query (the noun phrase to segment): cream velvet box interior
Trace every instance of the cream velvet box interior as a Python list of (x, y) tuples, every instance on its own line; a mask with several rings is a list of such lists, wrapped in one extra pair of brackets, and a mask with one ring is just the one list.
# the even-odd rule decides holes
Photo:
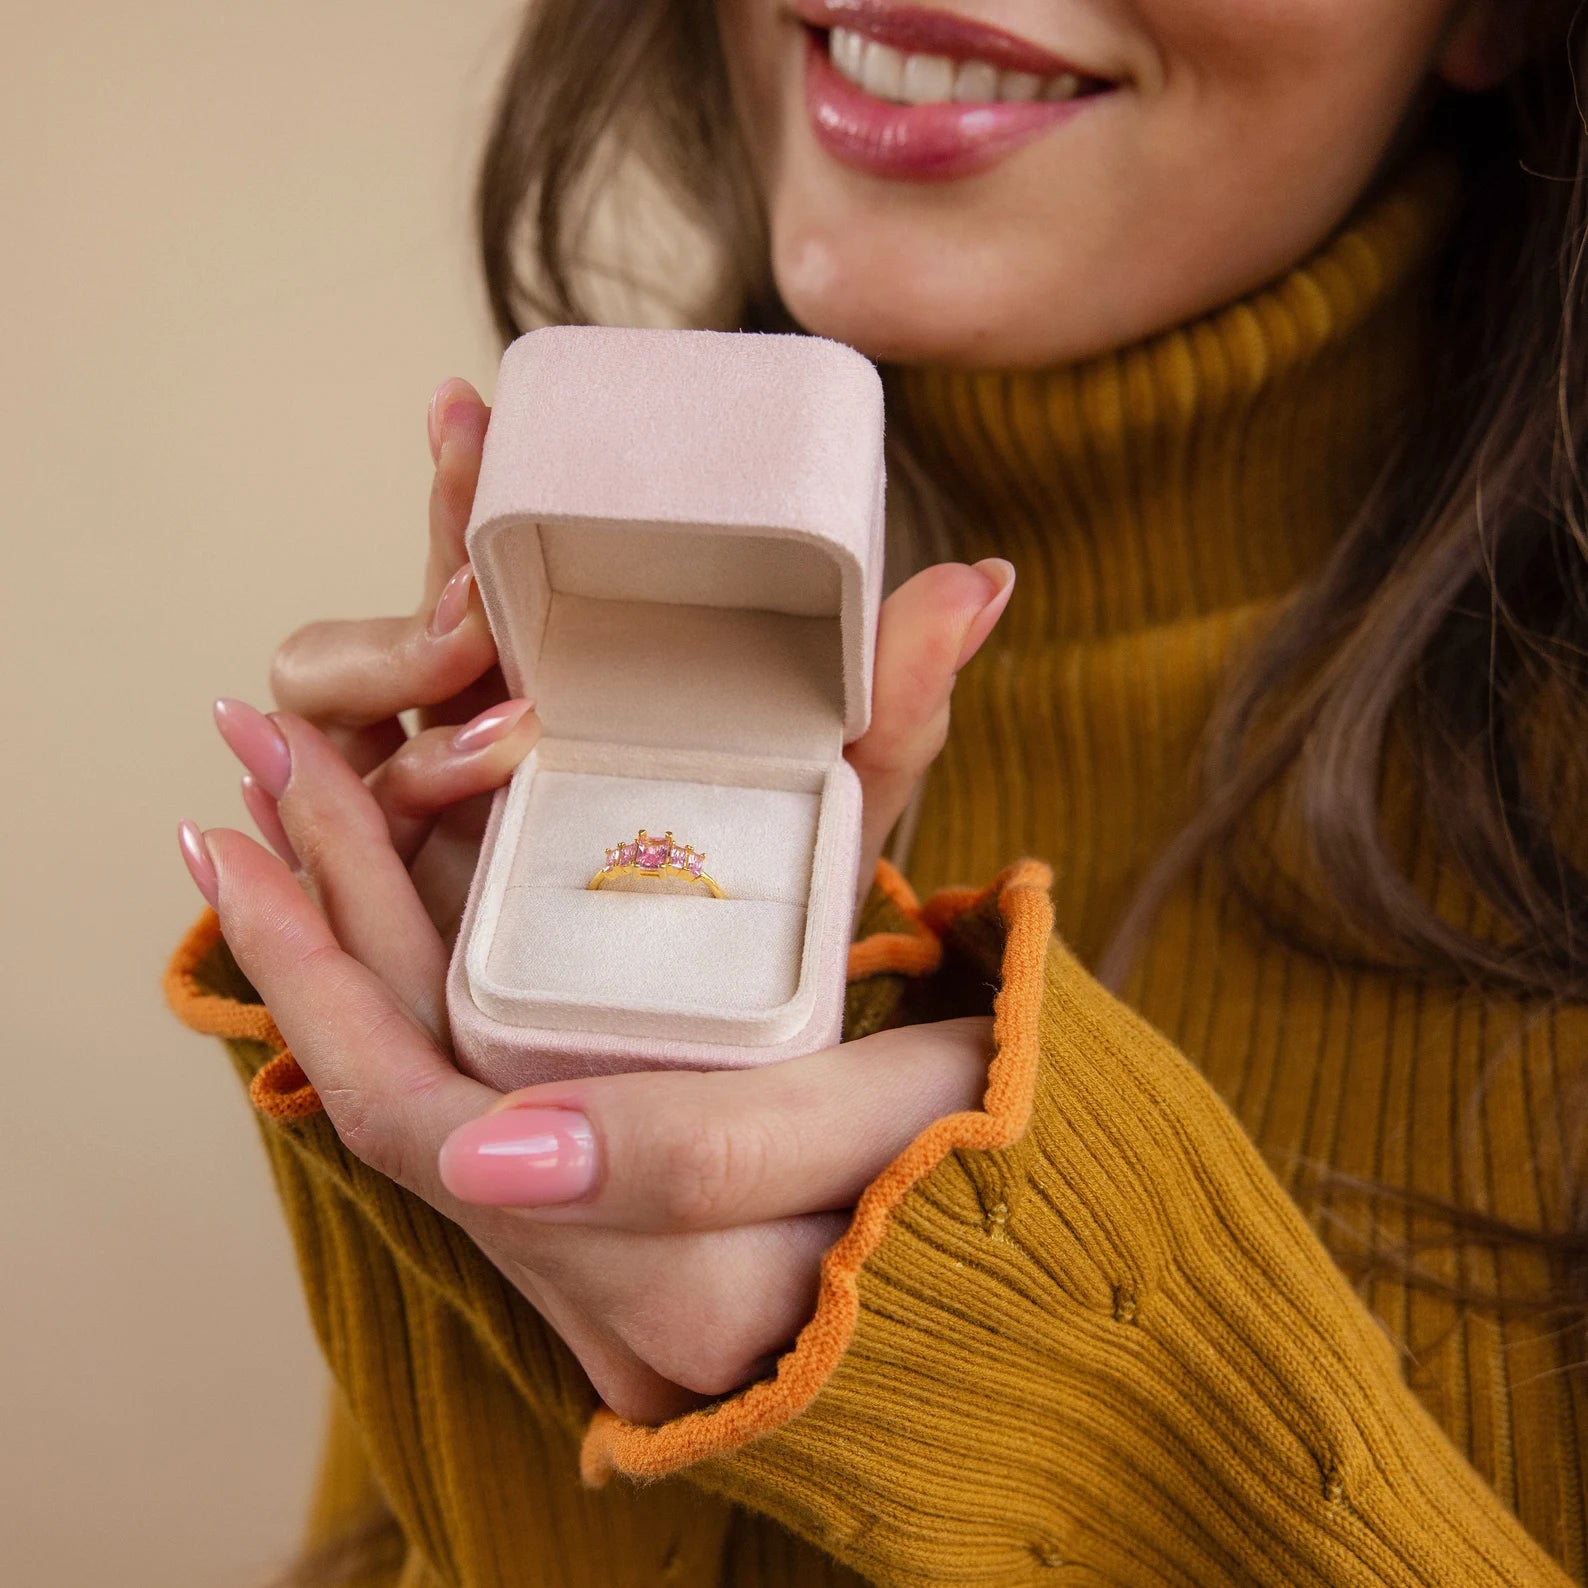
[[(552, 1078), (655, 1067), (732, 1068), (816, 1050), (839, 1040), (859, 853), (860, 785), (841, 748), (867, 727), (883, 556), (882, 391), (875, 368), (848, 346), (810, 336), (553, 326), (519, 337), (504, 353), (466, 541), (510, 693), (536, 700), (543, 736), (495, 799), (448, 974), (448, 1014), (460, 1066), (504, 1089)], [(725, 898), (698, 884), (645, 878), (589, 889), (606, 851), (644, 829), (700, 851)]]

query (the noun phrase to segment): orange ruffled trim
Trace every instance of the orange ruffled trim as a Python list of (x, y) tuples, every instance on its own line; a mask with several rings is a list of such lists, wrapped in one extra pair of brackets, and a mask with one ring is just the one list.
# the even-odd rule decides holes
[[(629, 1422), (602, 1406), (594, 1415), (581, 1445), (581, 1475), (587, 1487), (602, 1487), (615, 1471), (640, 1480), (661, 1477), (707, 1457), (723, 1455), (793, 1419), (812, 1402), (845, 1354), (859, 1319), (859, 1271), (884, 1238), (893, 1209), (952, 1149), (994, 1150), (1011, 1145), (1025, 1133), (1032, 1113), (1039, 1056), (1038, 1020), (1047, 947), (1053, 927), (1050, 865), (1025, 857), (1004, 868), (987, 888), (942, 888), (922, 904), (898, 872), (884, 882), (879, 862), (879, 883), (902, 890), (899, 901), (911, 920), (934, 938), (960, 913), (994, 894), (1007, 928), (1002, 960), (1003, 982), (994, 1002), (993, 1049), (982, 1109), (943, 1116), (929, 1126), (865, 1188), (846, 1234), (824, 1255), (816, 1310), (770, 1380), (759, 1381), (735, 1397), (653, 1426)], [(877, 941), (875, 936), (853, 945), (858, 951)]]
[(277, 1050), (251, 1081), (248, 1095), (255, 1108), (274, 1121), (301, 1118), (324, 1110), (319, 1096), (289, 1050), (265, 1006), (221, 996), (207, 990), (198, 980), (197, 971), (222, 936), (219, 919), (214, 909), (206, 908), (182, 939), (169, 961), (162, 985), (167, 1003), (181, 1021), (195, 1031), (224, 1038), (248, 1038)]

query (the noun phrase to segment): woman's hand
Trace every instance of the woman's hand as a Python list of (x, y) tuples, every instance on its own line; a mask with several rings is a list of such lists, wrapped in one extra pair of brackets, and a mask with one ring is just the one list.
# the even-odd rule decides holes
[[(411, 870), (439, 818), (505, 782), (539, 734), (526, 702), (498, 703), (459, 737), (440, 725), (396, 742), (394, 711), (421, 699), (450, 714), (491, 665), (477, 635), (435, 650), (416, 620), (313, 626), (285, 672), (317, 707), (324, 728), (293, 710), (265, 716), (236, 701), (218, 713), (223, 734), (249, 769), (250, 807), (285, 863), (239, 832), (182, 826), (182, 851), (240, 966), (260, 994), (347, 1149), (457, 1222), (569, 1344), (607, 1404), (623, 1416), (655, 1422), (765, 1373), (813, 1310), (822, 1253), (842, 1234), (854, 1198), (928, 1123), (980, 1101), (991, 1035), (985, 1017), (883, 1032), (816, 1054), (744, 1071), (643, 1073), (540, 1085), (503, 1096), (461, 1074), (451, 1062), (443, 991), (450, 946)], [(863, 897), (887, 832), (944, 739), (954, 676), (984, 640), (1007, 602), (1014, 570), (994, 562), (927, 568), (886, 599), (879, 618), (871, 730), (845, 749), (862, 781), (865, 817), (858, 894)], [(469, 504), (458, 501), (432, 522), (430, 584), (459, 589), (448, 559), (459, 558)], [(479, 440), (464, 440), (472, 496)], [(438, 479), (450, 464), (450, 434), (441, 444)]]

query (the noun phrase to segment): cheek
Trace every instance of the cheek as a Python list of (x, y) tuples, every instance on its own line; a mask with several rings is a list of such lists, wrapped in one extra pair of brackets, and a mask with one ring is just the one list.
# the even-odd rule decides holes
[(1324, 131), (1331, 124), (1392, 122), (1408, 88), (1425, 74), (1452, 0), (1148, 0), (1143, 21), (1157, 48), (1163, 76), (1161, 86), (1170, 101), (1201, 97), (1217, 102), (1238, 121), (1283, 123), (1310, 114)]
[(1428, 73), (1449, 0), (1188, 0), (1164, 9), (1159, 36), (1167, 67), (1157, 104), (1142, 107), (1159, 121), (1156, 143), (1169, 151), (1178, 140), (1191, 189), (1205, 188), (1232, 205), (1234, 225), (1245, 211), (1256, 223), (1271, 222), (1281, 241), (1307, 244), (1341, 215), (1375, 172)]

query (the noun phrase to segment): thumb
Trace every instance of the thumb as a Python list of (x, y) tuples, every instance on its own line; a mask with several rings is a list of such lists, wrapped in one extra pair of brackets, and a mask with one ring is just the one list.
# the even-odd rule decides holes
[(950, 719), (950, 700), (957, 675), (985, 641), (1005, 609), (1015, 582), (1015, 567), (1007, 560), (994, 557), (973, 564), (941, 563), (923, 569), (893, 591), (883, 603), (879, 615), (874, 672), (872, 718), (865, 733), (845, 747), (845, 755), (861, 779), (863, 794), (861, 862), (857, 890), (857, 907), (868, 893), (886, 837), (908, 802), (917, 782), (943, 748)]

